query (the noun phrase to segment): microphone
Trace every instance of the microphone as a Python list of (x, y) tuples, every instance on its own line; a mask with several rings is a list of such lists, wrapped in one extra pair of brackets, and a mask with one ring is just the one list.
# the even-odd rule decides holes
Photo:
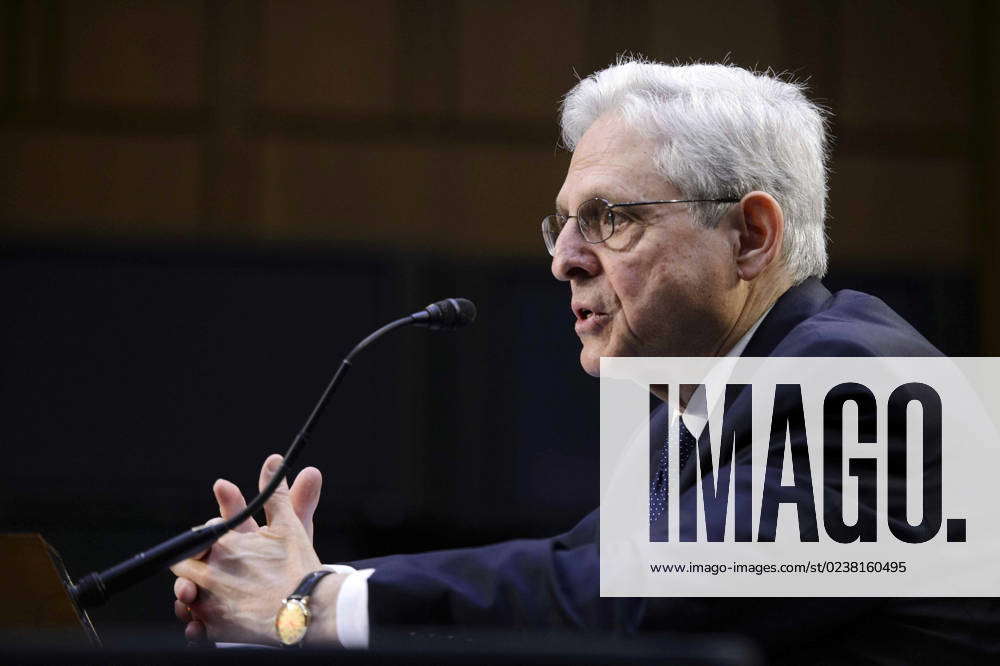
[(423, 326), (435, 330), (453, 330), (470, 324), (475, 321), (477, 314), (476, 306), (470, 300), (463, 298), (449, 298), (428, 305), (425, 309), (415, 313), (410, 316), (418, 326)]
[(194, 528), (159, 544), (99, 573), (93, 572), (81, 578), (70, 590), (70, 594), (81, 609), (101, 605), (114, 594), (148, 578), (171, 565), (206, 549), (227, 532), (257, 512), (272, 495), (284, 477), (286, 469), (298, 456), (355, 356), (385, 333), (407, 325), (418, 325), (434, 330), (452, 330), (471, 324), (476, 319), (477, 309), (470, 300), (462, 298), (449, 298), (431, 304), (422, 310), (388, 323), (357, 343), (344, 358), (303, 426), (294, 439), (283, 459), (282, 464), (266, 487), (240, 513), (225, 521)]

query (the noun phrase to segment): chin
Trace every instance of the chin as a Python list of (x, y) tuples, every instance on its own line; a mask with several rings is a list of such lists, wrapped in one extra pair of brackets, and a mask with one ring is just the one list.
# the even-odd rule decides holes
[(595, 354), (588, 350), (586, 346), (581, 350), (580, 357), (580, 363), (584, 371), (589, 375), (593, 377), (599, 377), (600, 373), (600, 360), (601, 356), (599, 353)]

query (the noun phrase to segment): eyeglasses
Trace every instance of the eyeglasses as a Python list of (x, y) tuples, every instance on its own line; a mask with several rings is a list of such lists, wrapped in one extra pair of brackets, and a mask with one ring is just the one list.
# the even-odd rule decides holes
[(618, 203), (613, 204), (602, 198), (592, 198), (579, 205), (576, 215), (551, 214), (542, 219), (542, 236), (549, 254), (554, 256), (556, 240), (570, 218), (576, 218), (581, 235), (588, 242), (594, 244), (605, 242), (612, 236), (620, 223), (619, 216), (613, 210), (617, 208), (648, 205), (709, 202), (720, 203), (735, 203), (740, 201), (740, 198), (731, 198), (705, 199), (664, 200)]

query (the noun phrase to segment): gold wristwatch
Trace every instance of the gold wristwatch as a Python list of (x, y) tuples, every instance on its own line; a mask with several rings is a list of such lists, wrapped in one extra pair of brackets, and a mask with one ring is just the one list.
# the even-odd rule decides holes
[(332, 572), (328, 570), (319, 570), (306, 575), (292, 594), (284, 599), (275, 619), (275, 627), (278, 638), (282, 645), (289, 647), (301, 646), (302, 642), (306, 635), (310, 622), (309, 598), (312, 591), (318, 582), (325, 576)]

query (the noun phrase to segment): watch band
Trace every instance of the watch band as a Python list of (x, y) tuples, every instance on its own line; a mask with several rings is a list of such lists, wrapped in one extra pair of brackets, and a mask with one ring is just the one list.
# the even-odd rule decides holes
[(328, 570), (319, 570), (307, 574), (292, 593), (284, 599), (275, 619), (275, 627), (278, 638), (282, 645), (289, 647), (300, 647), (305, 637), (310, 623), (311, 613), (309, 609), (309, 598), (314, 588), (321, 579), (332, 572)]
[(313, 589), (321, 578), (333, 572), (329, 570), (317, 570), (306, 575), (301, 581), (298, 587), (287, 597), (290, 599), (298, 598), (299, 599), (309, 596)]

